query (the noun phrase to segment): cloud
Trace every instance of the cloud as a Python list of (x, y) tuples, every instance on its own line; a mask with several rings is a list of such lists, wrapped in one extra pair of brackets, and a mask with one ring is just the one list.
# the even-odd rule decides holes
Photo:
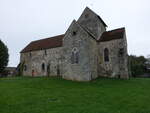
[(114, 29), (120, 27), (126, 27), (127, 36), (128, 42), (128, 49), (130, 54), (143, 55), (147, 56), (150, 52), (149, 48), (148, 50), (150, 40), (149, 36), (150, 22), (149, 23), (150, 17), (150, 8), (149, 6), (150, 2), (147, 0), (73, 0), (75, 1), (69, 0), (57, 0), (53, 1), (47, 0), (0, 0), (0, 37), (8, 46), (10, 54), (10, 59), (9, 66), (16, 66), (19, 62), (19, 53), (27, 44), (33, 40), (35, 40), (52, 36), (64, 33), (66, 31), (73, 19), (78, 19), (80, 15), (86, 6), (88, 6), (98, 14), (101, 16), (108, 26), (108, 30)]

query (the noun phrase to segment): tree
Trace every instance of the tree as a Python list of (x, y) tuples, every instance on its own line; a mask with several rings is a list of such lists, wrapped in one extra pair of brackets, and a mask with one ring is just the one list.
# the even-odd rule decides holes
[(145, 73), (146, 73), (146, 65), (145, 64), (147, 60), (144, 56), (139, 56), (139, 57), (134, 55), (130, 55), (129, 58), (130, 67), (131, 73), (132, 76), (135, 77), (139, 75), (141, 75)]
[(9, 54), (8, 53), (8, 49), (6, 45), (0, 40), (0, 73), (3, 72), (3, 71), (7, 65), (8, 63)]

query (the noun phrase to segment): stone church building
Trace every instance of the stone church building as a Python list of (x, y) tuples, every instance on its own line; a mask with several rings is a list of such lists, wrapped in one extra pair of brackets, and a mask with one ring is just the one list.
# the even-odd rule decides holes
[(48, 38), (35, 41), (32, 42), (23, 49), (21, 53), (20, 63), (23, 64), (23, 75), (26, 76), (59, 76), (65, 79), (79, 81), (89, 81), (96, 78), (100, 76), (104, 77), (121, 78), (129, 78), (128, 71), (128, 61), (127, 44), (125, 28), (120, 28), (110, 31), (106, 31), (107, 26), (105, 22), (97, 14), (87, 7), (86, 7), (82, 14), (77, 21), (74, 19), (65, 34), (60, 35)]

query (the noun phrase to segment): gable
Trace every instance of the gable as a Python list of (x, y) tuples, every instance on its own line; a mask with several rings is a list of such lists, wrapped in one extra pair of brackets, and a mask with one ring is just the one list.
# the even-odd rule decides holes
[(86, 29), (88, 29), (88, 31), (89, 31), (94, 35), (97, 40), (98, 36), (99, 38), (101, 34), (105, 31), (106, 31), (107, 24), (106, 26), (105, 22), (101, 19), (101, 17), (97, 15), (97, 14), (87, 7), (86, 8), (83, 12), (78, 20), (78, 23)]
[[(95, 41), (96, 41), (96, 40), (93, 34), (92, 35), (90, 31), (87, 30), (89, 29), (86, 29), (75, 20), (73, 20), (73, 21), (66, 32), (63, 40), (65, 40), (67, 38), (72, 38), (70, 39), (74, 38), (75, 40), (75, 37), (79, 38), (77, 37), (82, 37), (84, 39), (90, 38), (91, 39)], [(77, 36), (73, 36), (74, 31), (76, 34), (75, 35)]]
[(62, 41), (64, 37), (64, 33), (63, 35), (60, 35), (49, 38), (39, 40), (35, 41), (32, 42), (25, 47), (21, 52), (22, 53), (33, 51), (47, 49), (58, 47), (61, 47), (62, 45)]
[(87, 6), (85, 9), (78, 20), (78, 22), (80, 22), (86, 19), (87, 18), (89, 18), (89, 16), (93, 16), (99, 20), (104, 26), (105, 27), (107, 27), (106, 23), (102, 20), (102, 18), (89, 8)]

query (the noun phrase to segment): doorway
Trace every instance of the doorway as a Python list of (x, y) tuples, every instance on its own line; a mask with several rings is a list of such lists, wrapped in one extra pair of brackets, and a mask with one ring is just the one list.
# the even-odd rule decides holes
[(61, 66), (57, 65), (57, 76), (60, 76), (60, 67)]

